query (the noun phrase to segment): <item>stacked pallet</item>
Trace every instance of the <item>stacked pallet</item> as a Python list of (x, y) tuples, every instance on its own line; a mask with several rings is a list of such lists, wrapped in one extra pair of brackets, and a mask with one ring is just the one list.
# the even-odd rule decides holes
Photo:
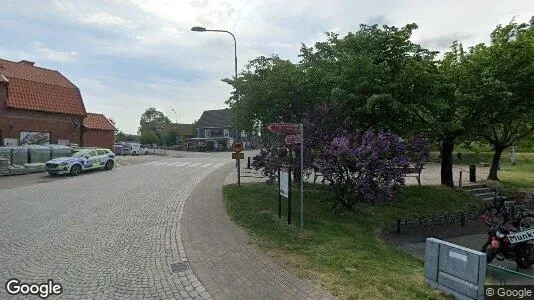
[(11, 147), (0, 147), (0, 157), (4, 158), (10, 161), (11, 159)]
[(10, 165), (10, 163), (9, 159), (3, 158), (5, 157), (0, 157), (0, 176), (9, 175), (10, 175), (9, 169)]
[(24, 166), (20, 165), (12, 165), (10, 166), (9, 167), (9, 174), (12, 175), (17, 175), (28, 174), (29, 172)]
[(44, 163), (50, 160), (51, 154), (51, 150), (50, 148), (46, 146), (36, 145), (29, 145), (27, 146), (28, 150), (28, 157), (29, 163), (33, 164), (36, 163)]
[(30, 173), (45, 172), (45, 163), (27, 163), (29, 164), (24, 164), (23, 167)]
[(58, 145), (52, 144), (47, 146), (51, 147), (50, 148), (51, 152), (51, 159), (53, 159), (61, 157), (69, 157), (71, 156), (73, 151), (71, 148), (64, 145)]
[(13, 165), (17, 165), (21, 166), (27, 163), (28, 163), (28, 148), (26, 147), (19, 146), (17, 147), (11, 147), (11, 162)]

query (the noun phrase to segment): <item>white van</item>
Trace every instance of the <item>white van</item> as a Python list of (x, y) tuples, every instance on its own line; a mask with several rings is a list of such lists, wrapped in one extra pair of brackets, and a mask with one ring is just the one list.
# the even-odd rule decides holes
[(121, 155), (130, 155), (134, 156), (140, 154), (141, 154), (141, 145), (138, 143), (123, 143), (121, 149)]

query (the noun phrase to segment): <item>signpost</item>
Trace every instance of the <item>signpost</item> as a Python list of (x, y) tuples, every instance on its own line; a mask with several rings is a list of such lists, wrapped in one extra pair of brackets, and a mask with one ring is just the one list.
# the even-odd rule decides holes
[(243, 143), (240, 141), (234, 141), (232, 145), (232, 149), (236, 152), (232, 153), (232, 159), (234, 159), (236, 160), (237, 172), (238, 186), (240, 186), (240, 160), (243, 159), (244, 159), (244, 153), (241, 153), (242, 150), (243, 152)]
[(291, 134), (295, 134), (299, 133), (299, 124), (287, 123), (273, 123), (268, 126), (267, 129), (274, 133)]
[(292, 135), (287, 135), (285, 138), (285, 143), (289, 145), (297, 144), (301, 143), (301, 140), (302, 138), (300, 134), (296, 134)]
[(303, 124), (285, 123), (273, 123), (267, 127), (271, 132), (276, 133), (287, 134), (284, 140), (286, 145), (291, 145), (300, 144), (300, 166), (301, 170), (300, 174), (300, 225), (303, 229), (303, 218), (304, 220), (303, 209), (304, 204), (303, 201), (303, 161), (304, 163), (303, 154), (304, 150), (303, 141), (304, 135), (303, 128)]
[(239, 159), (244, 159), (244, 153), (238, 153), (234, 152), (233, 154), (232, 152), (232, 159), (241, 160)]
[(281, 218), (281, 211), (282, 211), (281, 207), (282, 203), (281, 198), (284, 197), (288, 199), (288, 224), (291, 224), (291, 170), (289, 166), (281, 166), (280, 165), (278, 175), (279, 173), (279, 218)]

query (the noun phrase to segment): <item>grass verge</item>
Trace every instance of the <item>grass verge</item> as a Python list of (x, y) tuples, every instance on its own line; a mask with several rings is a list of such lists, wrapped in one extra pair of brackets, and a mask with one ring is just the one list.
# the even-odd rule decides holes
[[(397, 218), (423, 216), (443, 212), (458, 211), (477, 207), (481, 204), (462, 191), (443, 187), (430, 187), (408, 186), (396, 202), (391, 204), (371, 206), (363, 205), (357, 207), (355, 213), (346, 213), (341, 216), (333, 216), (329, 211), (328, 201), (333, 195), (327, 186), (310, 184), (306, 185), (305, 198), (305, 230), (303, 231), (294, 225), (287, 226), (287, 200), (283, 201), (283, 218), (278, 218), (278, 193), (277, 186), (263, 184), (245, 184), (238, 188), (234, 185), (226, 186), (222, 192), (226, 209), (232, 220), (249, 231), (257, 245), (282, 265), (301, 276), (312, 278), (333, 294), (344, 299), (440, 299), (444, 297), (438, 292), (425, 286), (423, 276), (423, 263), (410, 255), (386, 244), (380, 237), (380, 228), (394, 224)], [(298, 201), (298, 192), (293, 194), (292, 216), (295, 224), (299, 224)]]
[[(499, 187), (501, 188), (509, 194), (520, 194), (525, 193), (530, 194), (534, 194), (534, 153), (517, 153), (517, 165), (512, 165), (510, 161), (510, 153), (504, 152), (501, 158), (501, 170), (498, 171), (498, 176), (500, 180)], [(462, 156), (459, 160), (458, 153), (460, 152), (454, 152), (453, 159), (454, 164), (472, 165), (471, 164), (479, 165), (479, 163), (491, 163), (493, 156), (493, 152), (480, 152), (476, 153), (472, 152), (462, 152)], [(439, 152), (431, 152), (429, 160), (433, 162), (440, 162), (439, 156)], [(495, 183), (487, 183), (495, 187)]]

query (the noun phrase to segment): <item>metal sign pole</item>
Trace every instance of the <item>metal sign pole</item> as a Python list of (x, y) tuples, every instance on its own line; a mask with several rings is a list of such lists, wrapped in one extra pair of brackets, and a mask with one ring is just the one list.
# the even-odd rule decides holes
[(281, 204), (282, 202), (281, 197), (282, 199), (281, 192), (281, 182), (280, 173), (281, 175), (280, 169), (280, 165), (278, 168), (278, 173), (279, 189), (278, 193), (279, 199), (278, 208), (278, 212), (279, 218), (281, 218), (282, 212)]
[(288, 167), (288, 224), (291, 224), (291, 199), (292, 195), (291, 190), (291, 167), (292, 166)]
[(300, 127), (300, 133), (301, 137), (300, 140), (301, 146), (300, 165), (301, 169), (300, 178), (300, 221), (301, 229), (303, 229), (304, 218), (303, 209), (303, 175), (304, 177), (303, 170), (303, 161), (304, 161), (303, 157), (304, 145), (303, 147), (304, 139), (303, 125), (301, 122)]

